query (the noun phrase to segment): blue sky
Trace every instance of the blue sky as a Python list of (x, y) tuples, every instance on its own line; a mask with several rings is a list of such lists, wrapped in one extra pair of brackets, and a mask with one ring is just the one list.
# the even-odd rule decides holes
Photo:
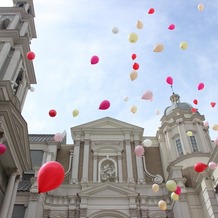
[[(81, 0), (64, 0), (60, 1), (48, 0), (35, 0), (34, 3), (36, 15), (35, 19), (37, 34), (37, 39), (32, 39), (31, 50), (35, 52), (36, 56), (34, 64), (38, 85), (34, 85), (35, 91), (29, 92), (23, 110), (23, 115), (28, 123), (29, 133), (54, 133), (67, 131), (68, 143), (72, 143), (70, 128), (75, 126), (107, 116), (137, 125), (144, 128), (144, 135), (155, 135), (165, 108), (171, 104), (169, 98), (171, 94), (171, 88), (166, 82), (166, 77), (171, 76), (174, 80), (174, 91), (180, 95), (181, 101), (193, 104), (193, 99), (198, 99), (198, 111), (205, 116), (211, 127), (218, 123), (218, 57), (217, 53), (218, 45), (218, 4), (217, 0), (203, 1), (192, 0), (194, 1), (167, 0), (145, 1), (97, 0), (93, 1)], [(135, 61), (139, 63), (138, 78), (132, 82), (129, 76), (132, 70), (132, 65)], [(152, 90), (154, 97), (152, 102), (140, 99), (146, 90)], [(100, 102), (106, 99), (112, 104), (108, 110), (102, 111), (98, 109)], [(128, 35), (132, 32), (138, 33), (138, 40), (135, 44), (128, 41)], [(159, 43), (164, 44), (164, 50), (160, 53), (153, 52), (153, 47)], [(100, 60), (98, 64), (90, 65), (90, 58), (96, 54)], [(48, 112), (51, 108), (57, 110), (57, 116), (53, 118), (49, 117)], [(1, 0), (1, 6), (8, 6), (12, 5), (12, 0)], [(179, 45), (181, 41), (187, 41), (188, 49), (182, 50)], [(199, 3), (204, 3), (205, 9), (200, 13), (197, 8)], [(137, 29), (136, 24), (139, 19), (144, 25), (143, 29)], [(196, 88), (201, 81), (205, 84), (205, 88), (200, 91)], [(134, 115), (130, 110), (132, 105), (136, 105), (138, 109)], [(77, 117), (73, 117), (72, 112), (76, 108), (80, 112)], [(218, 136), (216, 132), (210, 128), (211, 138)], [(120, 31), (116, 34), (112, 33), (113, 27), (118, 27)], [(138, 56), (134, 62), (130, 57), (134, 52)], [(155, 8), (155, 14), (147, 14), (150, 8)], [(175, 29), (171, 31), (167, 28), (171, 24), (175, 24)], [(213, 100), (217, 105), (213, 108), (209, 105)], [(161, 111), (160, 115), (155, 114), (156, 109)], [(123, 100), (126, 96), (130, 99), (126, 102)]]

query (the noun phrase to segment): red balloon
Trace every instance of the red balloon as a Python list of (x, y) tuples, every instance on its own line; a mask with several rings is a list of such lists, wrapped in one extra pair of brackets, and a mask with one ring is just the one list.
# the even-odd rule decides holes
[(181, 187), (179, 186), (177, 186), (176, 190), (174, 192), (178, 195), (180, 195), (181, 191)]
[(132, 67), (133, 67), (134, 70), (138, 70), (139, 68), (139, 64), (135, 62)]
[(39, 169), (37, 179), (38, 189), (39, 193), (47, 192), (52, 190), (60, 186), (62, 183), (64, 179), (64, 169), (62, 165), (58, 162), (54, 161), (51, 161), (46, 163)]
[(5, 145), (4, 144), (0, 144), (0, 155), (4, 153), (5, 153), (6, 149), (7, 149)]
[(198, 104), (198, 100), (196, 99), (194, 99), (193, 102), (196, 106)]
[(169, 76), (166, 78), (166, 82), (171, 85), (173, 84), (173, 78)]
[(199, 162), (195, 164), (194, 169), (196, 172), (200, 172), (199, 173), (204, 171), (208, 166), (206, 164)]
[(217, 102), (212, 102), (209, 104), (213, 107), (215, 107), (216, 103)]
[(31, 52), (28, 52), (26, 56), (28, 60), (33, 60), (35, 57), (35, 53), (30, 51)]
[(199, 83), (198, 88), (198, 90), (202, 90), (204, 87), (204, 83)]
[(197, 112), (197, 108), (191, 108), (192, 113), (196, 113)]
[(132, 54), (132, 60), (135, 60), (137, 56), (135, 55), (137, 54)]
[(170, 30), (174, 30), (175, 29), (175, 25), (174, 24), (170, 24), (172, 25), (169, 25), (168, 29)]
[(154, 8), (150, 8), (148, 12), (148, 14), (153, 14), (155, 12)]
[(49, 111), (49, 115), (52, 117), (55, 117), (57, 113), (54, 109), (53, 109)]
[(95, 55), (94, 57), (93, 55), (90, 61), (92, 65), (93, 63), (93, 65), (98, 63), (99, 61), (99, 57)]
[(103, 100), (100, 104), (99, 109), (101, 110), (105, 110), (109, 108), (110, 106), (110, 102), (107, 100)]

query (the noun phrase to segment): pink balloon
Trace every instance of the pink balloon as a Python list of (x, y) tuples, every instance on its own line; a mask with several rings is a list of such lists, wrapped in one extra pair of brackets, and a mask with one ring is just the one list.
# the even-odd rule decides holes
[(54, 137), (54, 141), (57, 142), (61, 142), (63, 140), (64, 136), (62, 133), (56, 133)]
[(109, 108), (110, 106), (110, 102), (107, 100), (103, 100), (100, 104), (99, 109), (101, 110), (105, 110)]
[(170, 85), (174, 84), (173, 83), (173, 78), (169, 76), (166, 78), (166, 82)]
[(141, 98), (141, 99), (148, 100), (152, 100), (153, 96), (153, 95), (152, 91), (149, 91), (149, 90), (145, 92)]
[(174, 30), (175, 29), (175, 25), (174, 24), (170, 24), (172, 25), (169, 25), (168, 29), (170, 30)]
[(217, 166), (217, 163), (213, 162), (210, 162), (208, 165), (209, 168), (213, 170), (215, 170)]
[(5, 145), (4, 144), (0, 144), (0, 155), (4, 153), (5, 153), (6, 149), (7, 149)]
[(178, 195), (180, 195), (181, 191), (181, 187), (179, 186), (177, 186), (176, 190), (174, 192)]
[(141, 157), (144, 153), (144, 147), (140, 145), (137, 145), (135, 148), (135, 152), (136, 156)]
[(209, 122), (207, 121), (206, 121), (202, 124), (207, 127), (209, 126)]
[(218, 137), (216, 137), (214, 141), (215, 144), (218, 145)]
[(99, 61), (99, 57), (95, 55), (94, 57), (93, 55), (90, 61), (92, 65), (93, 63), (93, 65), (98, 63)]
[(198, 88), (198, 90), (202, 90), (204, 87), (204, 83), (199, 83)]

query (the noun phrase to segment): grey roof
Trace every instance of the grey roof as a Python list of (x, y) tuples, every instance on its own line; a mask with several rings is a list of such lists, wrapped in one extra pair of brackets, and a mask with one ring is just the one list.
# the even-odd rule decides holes
[(173, 103), (171, 106), (170, 106), (165, 109), (164, 114), (166, 116), (172, 113), (174, 109), (178, 108), (184, 110), (189, 110), (191, 111), (192, 106), (190, 104), (183, 102), (184, 103), (178, 102)]
[(32, 142), (41, 142), (50, 141), (54, 141), (54, 135), (56, 134), (29, 134), (29, 141)]
[(32, 177), (34, 177), (34, 174), (24, 174), (21, 182), (19, 182), (17, 190), (19, 192), (29, 192), (32, 185), (31, 180)]

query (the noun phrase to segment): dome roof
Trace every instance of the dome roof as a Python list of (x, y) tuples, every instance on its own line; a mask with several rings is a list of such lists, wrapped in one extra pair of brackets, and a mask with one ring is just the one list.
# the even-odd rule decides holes
[(191, 111), (192, 106), (190, 104), (183, 102), (184, 103), (178, 102), (174, 102), (173, 104), (165, 109), (164, 114), (166, 116), (173, 112), (174, 109), (179, 108), (183, 110), (189, 110)]

